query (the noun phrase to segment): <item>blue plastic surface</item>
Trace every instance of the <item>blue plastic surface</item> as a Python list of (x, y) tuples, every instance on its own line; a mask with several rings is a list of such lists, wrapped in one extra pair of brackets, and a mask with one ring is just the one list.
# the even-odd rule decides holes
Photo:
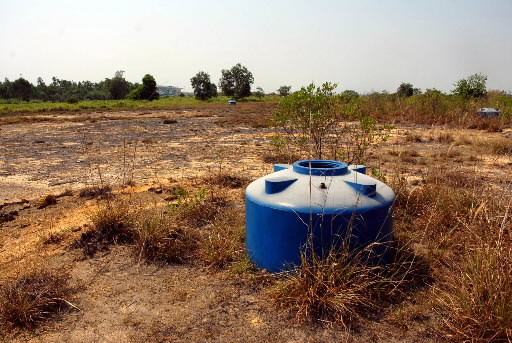
[[(246, 188), (246, 241), (249, 257), (259, 267), (274, 272), (280, 272), (300, 263), (300, 254), (310, 236), (315, 252), (319, 255), (323, 255), (333, 246), (337, 246), (346, 236), (347, 230), (351, 231), (351, 246), (356, 247), (366, 246), (375, 242), (390, 243), (392, 236), (392, 225), (391, 208), (395, 198), (393, 191), (386, 185), (378, 180), (349, 169), (346, 163), (334, 161), (299, 161), (293, 164), (293, 168), (285, 168), (254, 181)], [(386, 244), (379, 244), (373, 251), (386, 263)]]

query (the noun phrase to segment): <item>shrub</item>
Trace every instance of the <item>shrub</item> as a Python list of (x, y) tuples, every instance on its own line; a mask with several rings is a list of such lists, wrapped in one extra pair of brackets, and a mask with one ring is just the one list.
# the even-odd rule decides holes
[(368, 150), (379, 140), (387, 138), (387, 132), (393, 127), (377, 125), (376, 119), (364, 115), (363, 116), (356, 101), (343, 105), (344, 98), (333, 91), (337, 88), (337, 84), (325, 83), (319, 87), (312, 84), (282, 99), (272, 119), (274, 127), (282, 128), (284, 135), (278, 135), (280, 141), (299, 150), (304, 158), (342, 160), (349, 163), (362, 164)]

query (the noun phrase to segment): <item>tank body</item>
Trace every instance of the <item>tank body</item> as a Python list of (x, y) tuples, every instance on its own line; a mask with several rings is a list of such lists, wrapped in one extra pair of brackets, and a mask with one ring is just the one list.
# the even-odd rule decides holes
[(280, 165), (277, 171), (254, 181), (246, 188), (246, 241), (249, 257), (257, 266), (272, 272), (281, 272), (301, 263), (301, 251), (308, 246), (319, 256), (325, 255), (332, 247), (337, 247), (346, 239), (350, 238), (350, 247), (355, 248), (364, 247), (376, 242), (374, 246), (374, 256), (378, 257), (378, 263), (385, 263), (388, 258), (387, 247), (392, 238), (392, 221), (391, 210), (396, 194), (385, 184), (356, 170), (363, 171), (362, 166), (350, 167), (344, 162), (322, 160), (316, 161), (296, 161), (292, 166)]

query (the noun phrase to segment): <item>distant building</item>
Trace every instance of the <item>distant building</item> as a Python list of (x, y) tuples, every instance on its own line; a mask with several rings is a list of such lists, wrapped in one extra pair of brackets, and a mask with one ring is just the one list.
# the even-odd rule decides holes
[(158, 92), (160, 96), (174, 96), (178, 95), (182, 93), (182, 88), (171, 86), (161, 86), (157, 85), (157, 92)]

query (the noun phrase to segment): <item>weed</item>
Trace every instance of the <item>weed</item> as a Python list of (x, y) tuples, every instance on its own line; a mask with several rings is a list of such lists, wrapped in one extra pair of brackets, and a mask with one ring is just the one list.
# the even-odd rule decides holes
[(509, 342), (512, 338), (512, 256), (510, 248), (506, 249), (494, 247), (484, 247), (480, 249), (476, 249), (466, 256), (463, 268), (454, 273), (455, 275), (447, 281), (446, 289), (440, 292), (439, 301), (449, 314), (449, 318), (446, 322), (448, 328), (453, 334), (466, 341), (479, 342)]
[(216, 196), (212, 194), (207, 195), (207, 190), (201, 187), (197, 192), (190, 194), (186, 191), (182, 194), (177, 195), (176, 203), (167, 206), (173, 211), (177, 219), (182, 221), (192, 227), (202, 227), (209, 224), (212, 224), (223, 208), (227, 207), (228, 201), (223, 195)]
[(3, 284), (0, 289), (0, 323), (6, 327), (32, 327), (36, 325), (40, 322), (62, 312), (64, 309), (77, 308), (66, 299), (74, 292), (73, 288), (69, 286), (68, 281), (69, 277), (65, 274), (47, 271), (36, 271), (16, 278)]

